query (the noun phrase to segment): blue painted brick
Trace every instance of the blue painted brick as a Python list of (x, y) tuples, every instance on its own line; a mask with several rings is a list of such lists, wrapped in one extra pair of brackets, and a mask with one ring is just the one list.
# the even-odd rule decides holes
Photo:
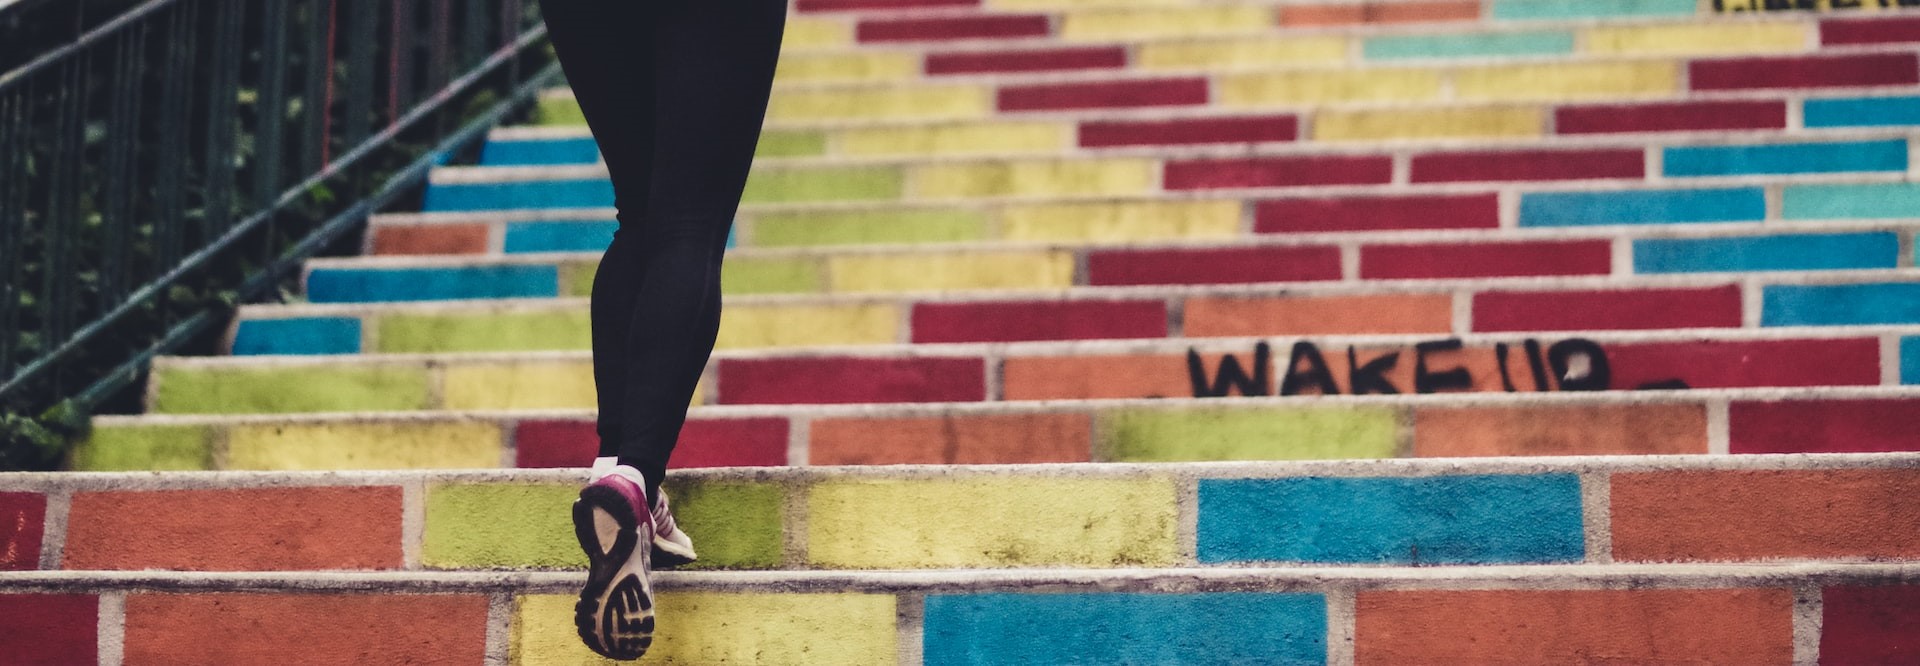
[(1783, 217), (1790, 220), (1809, 219), (1870, 219), (1920, 217), (1920, 183), (1880, 183), (1876, 184), (1805, 185), (1784, 187), (1783, 202)]
[(1804, 125), (1810, 128), (1920, 125), (1920, 96), (1900, 96), (1896, 97), (1873, 97), (1818, 99), (1807, 99), (1804, 108)]
[(1552, 227), (1597, 225), (1759, 221), (1765, 218), (1765, 198), (1762, 188), (1730, 188), (1721, 189), (1591, 192), (1543, 192), (1522, 194), (1518, 224), (1524, 227)]
[(479, 164), (486, 166), (531, 166), (593, 164), (599, 162), (599, 153), (597, 145), (593, 138), (580, 138), (533, 140), (489, 141), (483, 148)]
[(1673, 147), (1664, 150), (1664, 172), (1669, 176), (1716, 176), (1887, 171), (1905, 171), (1908, 164), (1907, 142), (1903, 140), (1810, 143), (1767, 145), (1699, 146)]
[(1202, 480), (1199, 491), (1198, 554), (1202, 562), (1284, 561), (1324, 563), (1434, 564), (1536, 563), (1578, 561), (1584, 556), (1579, 479), (1570, 474), (1382, 478), (1314, 478)]
[(236, 329), (232, 350), (232, 355), (308, 355), (355, 354), (361, 351), (361, 322), (356, 318), (326, 317), (311, 318), (249, 319), (240, 321)]
[(1695, 0), (1495, 0), (1492, 7), (1492, 16), (1497, 20), (1555, 20), (1591, 18), (1653, 16), (1692, 16), (1698, 11)]
[(423, 211), (455, 211), (613, 207), (614, 197), (610, 181), (603, 179), (585, 180), (545, 180), (490, 183), (430, 184), (426, 190)]
[(1905, 385), (1920, 385), (1920, 337), (1903, 337), (1900, 342), (1899, 348), (1900, 358), (1900, 382)]
[(1764, 287), (1762, 297), (1762, 326), (1866, 325), (1879, 324), (1920, 324), (1920, 283), (1896, 282), (1834, 285), (1776, 285)]
[(509, 223), (506, 228), (503, 252), (514, 253), (596, 251), (606, 250), (618, 225), (617, 221), (569, 221), (565, 222), (527, 222)]
[(1373, 60), (1486, 57), (1537, 55), (1568, 55), (1573, 53), (1575, 39), (1570, 31), (1493, 33), (1438, 35), (1381, 36), (1366, 39), (1363, 46), (1364, 57)]
[(374, 269), (315, 269), (307, 277), (307, 295), (311, 302), (383, 302), (529, 297), (554, 297), (558, 295), (558, 268), (553, 265), (508, 265), (440, 268)]
[(1634, 270), (1638, 273), (1894, 268), (1898, 265), (1899, 237), (1891, 232), (1835, 234), (1807, 234), (1691, 239), (1642, 239), (1633, 242)]
[(1225, 592), (1180, 594), (1125, 593), (928, 595), (924, 603), (923, 662), (929, 666), (1031, 664), (1326, 664), (1327, 610), (1323, 596), (1315, 594)]

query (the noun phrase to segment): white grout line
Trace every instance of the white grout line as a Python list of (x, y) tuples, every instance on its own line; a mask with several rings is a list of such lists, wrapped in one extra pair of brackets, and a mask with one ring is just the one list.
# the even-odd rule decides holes
[(1898, 386), (1902, 385), (1901, 369), (1902, 365), (1901, 352), (1901, 335), (1882, 335), (1879, 341), (1880, 383), (1885, 386)]
[(1176, 523), (1176, 561), (1185, 566), (1196, 566), (1200, 564), (1198, 550), (1200, 502), (1200, 482), (1196, 478), (1178, 477), (1172, 480), (1175, 497)]
[(63, 568), (64, 551), (73, 491), (68, 489), (56, 489), (47, 493), (45, 497), (46, 504), (43, 522), (43, 535), (38, 566), (39, 570), (58, 570)]
[(1823, 595), (1821, 585), (1804, 583), (1793, 587), (1794, 596), (1792, 614), (1793, 663), (1797, 666), (1818, 666), (1823, 628)]
[(1327, 613), (1326, 666), (1353, 666), (1356, 660), (1357, 612), (1357, 590), (1347, 587), (1334, 587), (1326, 590), (1323, 595)]
[(422, 554), (425, 532), (427, 491), (425, 478), (416, 478), (405, 481), (401, 486), (402, 512), (401, 534), (402, 564), (403, 569), (410, 571), (422, 570)]
[(1606, 472), (1588, 472), (1579, 475), (1585, 542), (1586, 564), (1613, 564), (1611, 527), (1610, 474)]
[(1634, 239), (1622, 237), (1616, 237), (1610, 240), (1611, 260), (1611, 274), (1617, 277), (1636, 275), (1634, 260)]
[(924, 660), (925, 594), (902, 593), (894, 596), (895, 601), (896, 623), (895, 627), (897, 664), (901, 666), (919, 666)]
[(126, 634), (126, 605), (127, 591), (103, 592), (97, 597), (97, 609), (96, 648), (99, 666), (121, 666), (124, 662)]
[(487, 596), (488, 605), (487, 624), (485, 639), (486, 644), (485, 661), (486, 666), (508, 666), (510, 662), (513, 626), (514, 594), (507, 592), (497, 592)]
[(814, 419), (804, 416), (799, 416), (789, 420), (789, 424), (787, 448), (787, 461), (789, 466), (802, 467), (811, 465), (810, 452), (811, 430)]
[(1717, 455), (1730, 454), (1730, 399), (1715, 398), (1705, 401), (1707, 433), (1707, 453)]

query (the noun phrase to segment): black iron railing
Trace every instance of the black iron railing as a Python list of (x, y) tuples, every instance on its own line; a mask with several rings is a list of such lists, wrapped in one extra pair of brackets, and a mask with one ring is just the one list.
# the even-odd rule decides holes
[(556, 75), (533, 4), (519, 0), (150, 0), (137, 3), (0, 76), (0, 418), (0, 435), (12, 440), (0, 442), (0, 469), (21, 466), (20, 440), (31, 439), (47, 455), (52, 427), (84, 427), (84, 415), (137, 380), (151, 356), (209, 336), (233, 304), (273, 294), (301, 260), (351, 239), (369, 213), (411, 191), (431, 168), (483, 136), (486, 127), (529, 101), (542, 83)]

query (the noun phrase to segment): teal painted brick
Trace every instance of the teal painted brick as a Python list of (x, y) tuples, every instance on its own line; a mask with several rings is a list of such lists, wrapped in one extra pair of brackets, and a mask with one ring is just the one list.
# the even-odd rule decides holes
[(1566, 19), (1662, 16), (1691, 16), (1697, 12), (1696, 0), (1494, 0), (1492, 14), (1494, 20), (1562, 20)]
[(1790, 220), (1807, 219), (1850, 219), (1920, 217), (1920, 183), (1882, 183), (1878, 184), (1805, 185), (1785, 187), (1783, 199), (1783, 217)]
[(1900, 340), (1900, 369), (1901, 383), (1905, 385), (1920, 385), (1920, 337), (1905, 337)]
[(232, 348), (232, 355), (310, 355), (355, 354), (361, 351), (361, 321), (355, 318), (327, 317), (309, 318), (261, 319), (242, 320), (238, 323)]
[(587, 251), (601, 251), (607, 248), (618, 225), (617, 221), (572, 221), (524, 222), (509, 223), (506, 227), (502, 252), (511, 254), (522, 253)]
[(1808, 143), (1773, 145), (1696, 146), (1665, 148), (1663, 161), (1665, 175), (1677, 177), (1893, 171), (1906, 171), (1908, 164), (1907, 142), (1903, 139), (1877, 141)]
[(554, 297), (558, 295), (558, 267), (550, 264), (391, 269), (315, 269), (309, 273), (306, 283), (307, 298), (313, 302), (383, 302), (534, 297)]
[(1170, 594), (1105, 592), (1099, 593), (929, 594), (924, 603), (923, 662), (929, 666), (1027, 664), (1246, 664), (1317, 665), (1326, 663), (1327, 610), (1324, 596), (1315, 594), (1257, 593), (1241, 592)]
[(614, 198), (611, 182), (605, 179), (583, 180), (544, 180), (489, 183), (430, 184), (426, 190), (422, 209), (426, 212), (531, 209), (605, 208), (614, 206)]
[(1574, 35), (1567, 31), (1496, 33), (1445, 35), (1380, 36), (1366, 39), (1363, 46), (1364, 57), (1371, 60), (1385, 60), (1435, 58), (1453, 58), (1572, 54), (1574, 49)]
[(1552, 227), (1602, 225), (1753, 221), (1764, 220), (1766, 209), (1764, 190), (1754, 188), (1595, 192), (1539, 192), (1522, 194), (1518, 225), (1525, 227)]
[(1920, 283), (1896, 282), (1834, 285), (1777, 285), (1765, 287), (1763, 291), (1762, 326), (1807, 326), (1897, 324), (1920, 324)]
[(1636, 273), (1850, 269), (1895, 268), (1898, 262), (1899, 238), (1893, 231), (1837, 234), (1802, 234), (1744, 237), (1683, 239), (1642, 239), (1633, 242), (1634, 269)]
[(1810, 99), (1805, 102), (1803, 118), (1805, 126), (1811, 128), (1844, 127), (1864, 127), (1920, 125), (1920, 96), (1900, 96), (1896, 97), (1873, 97)]
[(599, 161), (599, 151), (595, 141), (587, 136), (582, 138), (517, 140), (503, 141), (489, 140), (483, 148), (479, 163), (484, 166), (528, 166), (593, 164)]

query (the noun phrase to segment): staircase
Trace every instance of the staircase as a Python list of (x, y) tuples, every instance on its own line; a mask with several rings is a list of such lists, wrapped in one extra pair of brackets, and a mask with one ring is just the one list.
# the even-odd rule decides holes
[[(1920, 658), (1920, 271), (1915, 268), (1920, 217), (1920, 14), (1894, 9), (1777, 12), (1729, 0), (1726, 14), (1690, 0), (1397, 0), (1358, 4), (1117, 0), (796, 0), (766, 131), (726, 264), (724, 323), (667, 485), (702, 561), (662, 576), (655, 663), (960, 664), (1055, 663), (1556, 663), (1891, 664)], [(436, 170), (422, 210), (376, 217), (364, 256), (310, 261), (303, 303), (243, 307), (224, 356), (156, 360), (143, 415), (99, 418), (68, 473), (0, 476), (0, 646), (23, 663), (595, 663), (574, 634), (570, 608), (584, 568), (565, 511), (595, 450), (586, 293), (613, 224), (611, 186), (567, 90), (543, 99), (539, 125), (496, 129), (479, 164)]]

